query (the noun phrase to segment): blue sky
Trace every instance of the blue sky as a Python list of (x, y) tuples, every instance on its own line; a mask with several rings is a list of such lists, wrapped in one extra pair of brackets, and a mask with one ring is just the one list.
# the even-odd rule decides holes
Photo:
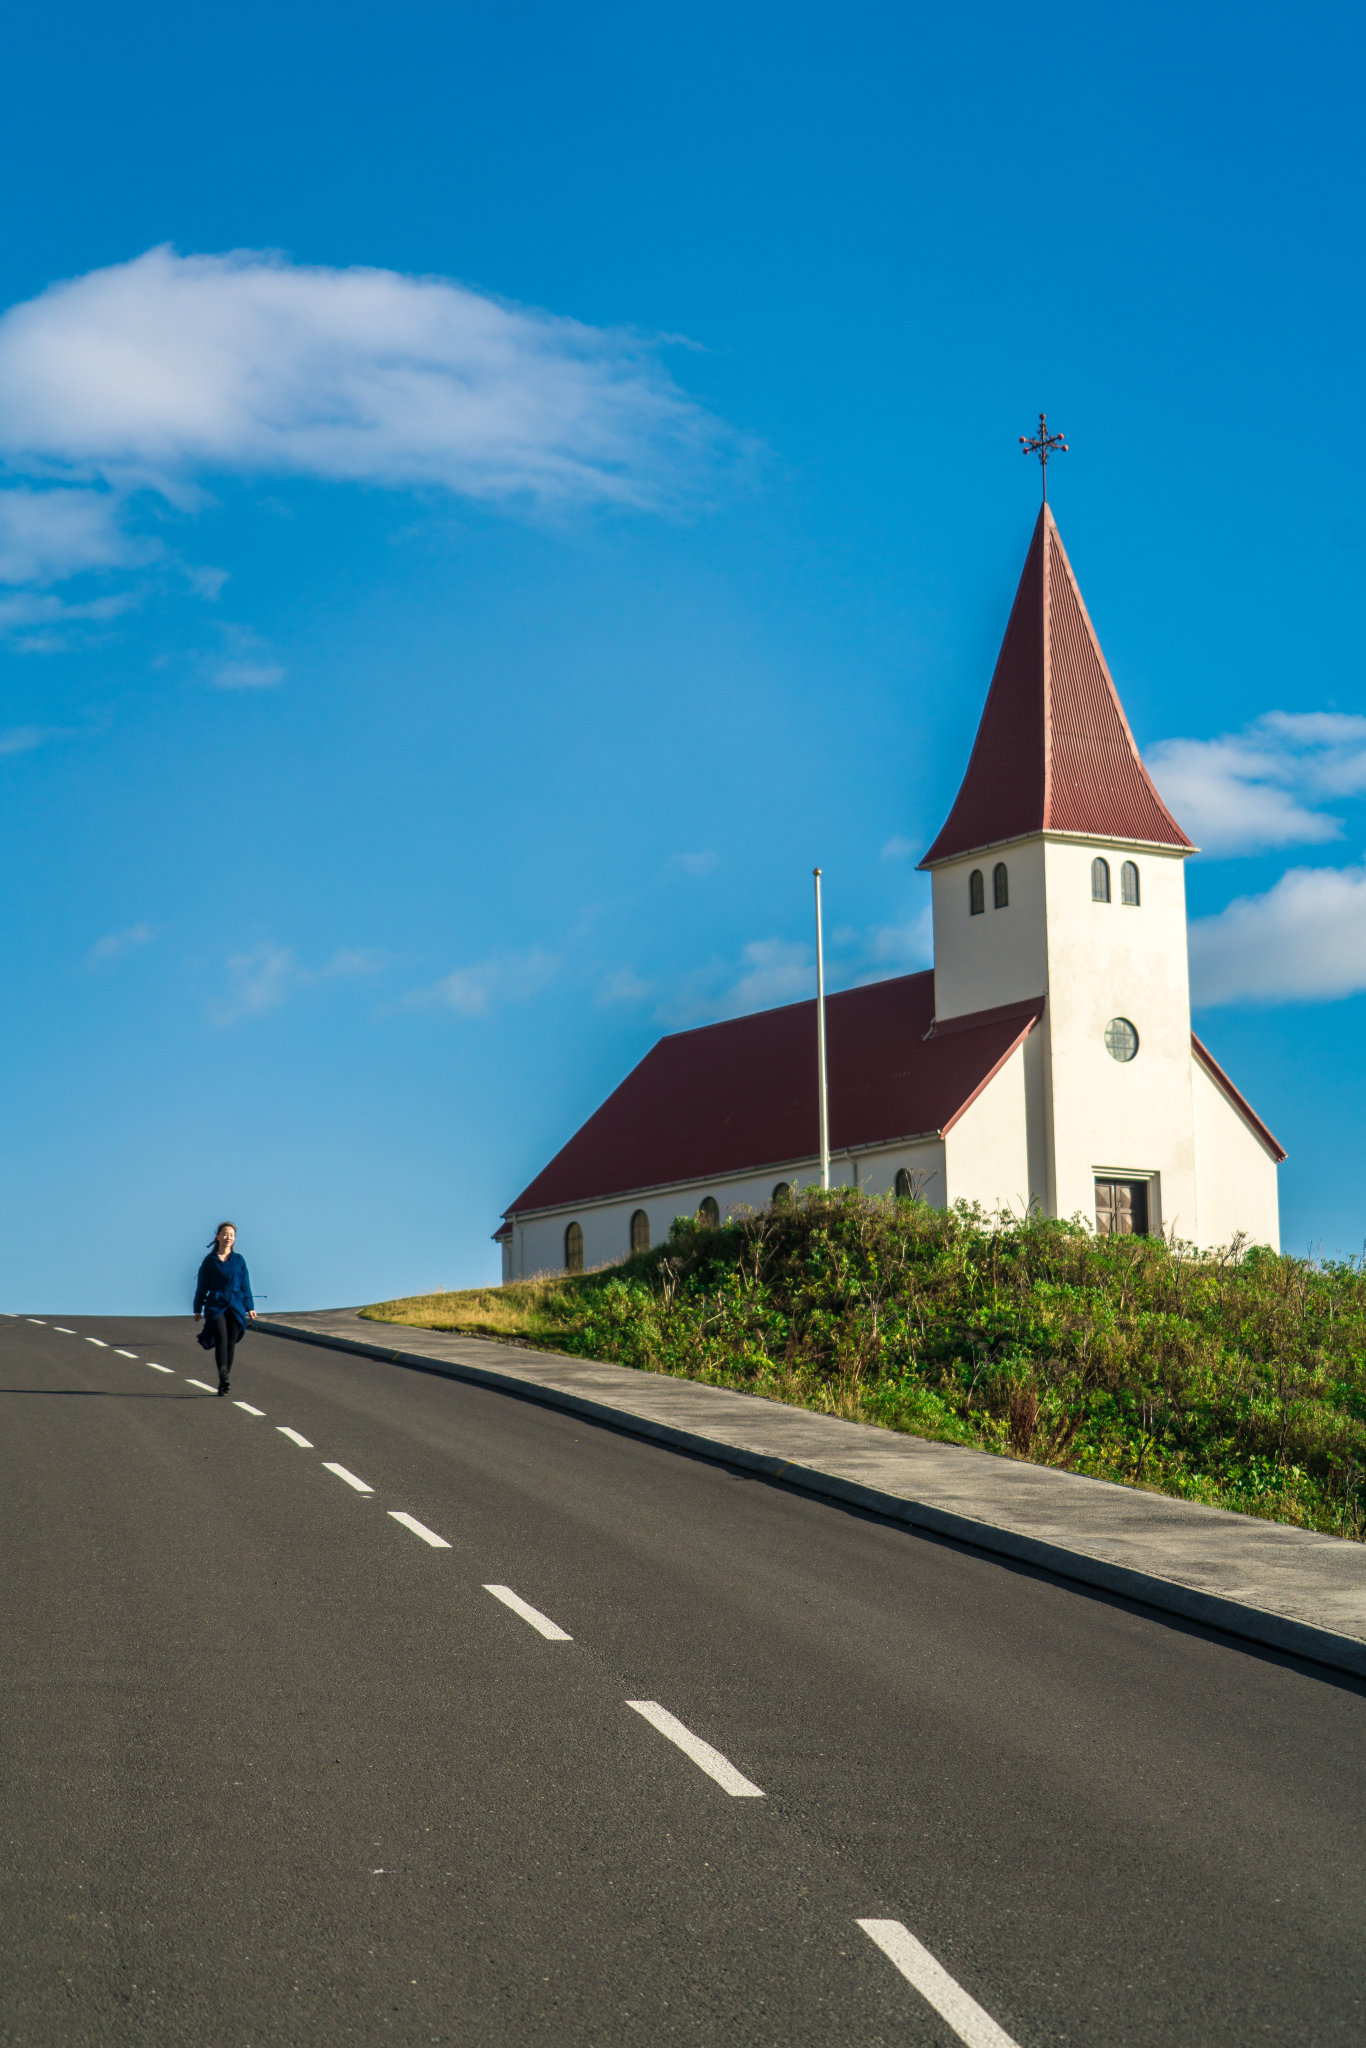
[(1362, 669), (1361, 16), (1345, 7), (1084, 9), (580, 6), (30, 10), (11, 35), (20, 77), (0, 141), (9, 217), (0, 273), (0, 807), (6, 995), (0, 1027), (7, 1307), (173, 1311), (219, 1215), (236, 1217), (259, 1291), (278, 1308), (343, 1302), (493, 1277), (498, 1213), (662, 1030), (809, 992), (809, 869), (824, 866), (835, 985), (927, 962), (927, 890), (914, 865), (957, 790), (1036, 509), (1037, 473), (1016, 446), (1042, 406), (1070, 440), (1049, 495), (1139, 741), (1177, 815), (1207, 851), (1189, 867), (1198, 1029), (1291, 1151), (1281, 1182), (1286, 1246), (1355, 1252), (1366, 1237), (1366, 1111), (1354, 1053), (1366, 1032), (1366, 696)]

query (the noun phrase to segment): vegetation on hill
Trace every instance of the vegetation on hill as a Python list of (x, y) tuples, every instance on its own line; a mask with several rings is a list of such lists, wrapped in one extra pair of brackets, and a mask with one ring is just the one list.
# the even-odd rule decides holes
[(1366, 1540), (1366, 1274), (1355, 1261), (1317, 1264), (1253, 1246), (1205, 1255), (1161, 1238), (1097, 1238), (1080, 1222), (990, 1219), (980, 1212), (810, 1189), (777, 1208), (737, 1215), (719, 1227), (679, 1218), (665, 1244), (615, 1267), (375, 1305), (364, 1313), (378, 1320), (469, 1331), (715, 1383), (850, 1418), (1156, 1490), (1355, 1539)]

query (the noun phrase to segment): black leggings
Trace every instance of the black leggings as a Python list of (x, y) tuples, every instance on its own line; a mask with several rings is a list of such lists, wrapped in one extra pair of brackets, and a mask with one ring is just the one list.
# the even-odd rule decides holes
[(232, 1315), (225, 1311), (214, 1318), (211, 1324), (218, 1375), (220, 1382), (226, 1381), (230, 1375), (239, 1334), (236, 1322)]

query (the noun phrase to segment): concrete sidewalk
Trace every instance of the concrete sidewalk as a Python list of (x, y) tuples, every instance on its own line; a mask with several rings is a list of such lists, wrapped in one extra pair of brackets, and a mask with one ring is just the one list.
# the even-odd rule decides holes
[(1366, 1546), (956, 1446), (943, 1445), (668, 1376), (532, 1350), (488, 1339), (366, 1321), (353, 1309), (259, 1317), (255, 1329), (457, 1377), (561, 1408), (932, 1531), (1349, 1673), (1366, 1677)]

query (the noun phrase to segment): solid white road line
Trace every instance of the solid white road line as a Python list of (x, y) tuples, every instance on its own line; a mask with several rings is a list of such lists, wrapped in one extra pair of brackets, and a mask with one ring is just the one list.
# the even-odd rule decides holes
[(134, 1352), (116, 1347), (116, 1355), (124, 1356), (126, 1358), (134, 1359), (139, 1355)]
[(368, 1495), (375, 1490), (340, 1464), (324, 1462), (324, 1468), (337, 1476), (358, 1492)]
[(303, 1448), (313, 1448), (312, 1443), (296, 1431), (286, 1426), (277, 1426), (278, 1432), (283, 1434), (296, 1445)]
[(726, 1757), (696, 1736), (657, 1702), (633, 1700), (626, 1702), (668, 1739), (673, 1742), (730, 1795), (740, 1797), (764, 1797), (762, 1790), (741, 1774)]
[(62, 1326), (52, 1326), (57, 1332), (64, 1334), (76, 1334), (73, 1330), (67, 1329)]
[(572, 1637), (542, 1613), (518, 1597), (510, 1588), (500, 1585), (487, 1585), (483, 1588), (527, 1622), (548, 1640), (561, 1641), (572, 1641)]
[(109, 1348), (104, 1341), (94, 1337), (87, 1337), (86, 1340), (99, 1348)]
[(901, 1922), (893, 1920), (860, 1919), (857, 1923), (944, 2020), (967, 2048), (1017, 2048), (1017, 2044), (957, 1983)]
[(452, 1548), (449, 1543), (406, 1512), (398, 1511), (389, 1511), (391, 1517), (408, 1529), (432, 1548)]
[(172, 1373), (173, 1369), (167, 1368), (160, 1364), (149, 1362), (150, 1369), (166, 1374)]
[(188, 1384), (198, 1388), (208, 1394), (216, 1394), (216, 1389), (208, 1384), (186, 1376)]
[(243, 1401), (236, 1401), (234, 1404), (244, 1411), (256, 1417), (264, 1419), (265, 1411), (262, 1411)]

